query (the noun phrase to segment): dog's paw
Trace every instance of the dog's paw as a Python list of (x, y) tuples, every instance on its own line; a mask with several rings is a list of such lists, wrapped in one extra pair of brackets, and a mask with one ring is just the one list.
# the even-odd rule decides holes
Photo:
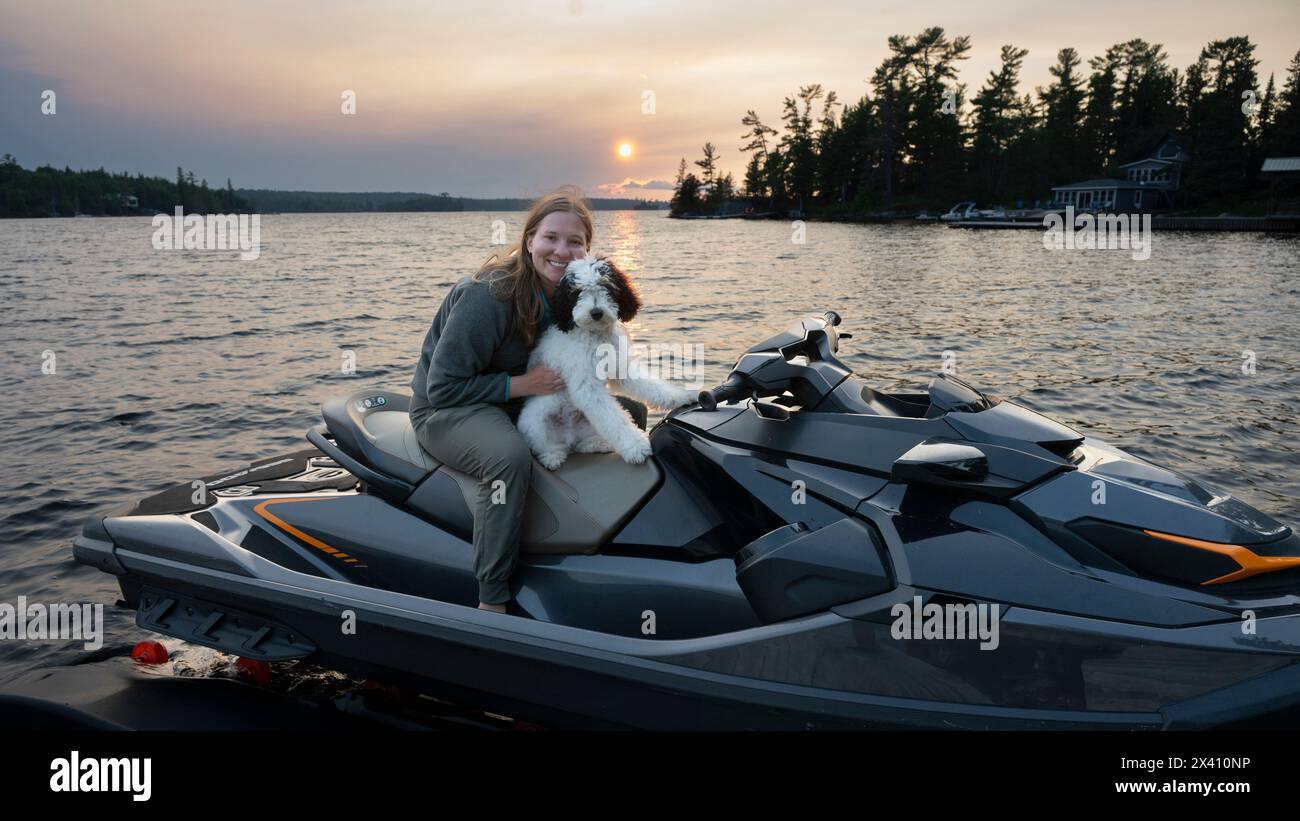
[(574, 451), (580, 453), (605, 453), (612, 452), (614, 449), (610, 443), (602, 437), (598, 436), (593, 436), (579, 442), (574, 448)]
[(685, 407), (698, 403), (699, 391), (692, 392), (688, 390), (682, 390), (677, 398), (674, 407)]
[(618, 455), (625, 461), (632, 464), (643, 464), (651, 454), (652, 450), (649, 440), (644, 434), (618, 448)]
[(563, 449), (551, 449), (537, 453), (537, 460), (546, 468), (553, 471), (558, 469), (565, 461), (567, 457), (567, 451)]

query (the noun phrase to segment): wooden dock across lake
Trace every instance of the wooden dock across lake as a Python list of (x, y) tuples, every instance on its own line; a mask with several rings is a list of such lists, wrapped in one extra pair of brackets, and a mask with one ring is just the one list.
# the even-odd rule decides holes
[[(1266, 217), (1189, 217), (1157, 216), (1152, 219), (1152, 229), (1163, 231), (1229, 231), (1300, 232), (1300, 216), (1273, 216)], [(996, 220), (962, 220), (948, 223), (949, 227), (979, 229), (1044, 229), (1042, 221)]]

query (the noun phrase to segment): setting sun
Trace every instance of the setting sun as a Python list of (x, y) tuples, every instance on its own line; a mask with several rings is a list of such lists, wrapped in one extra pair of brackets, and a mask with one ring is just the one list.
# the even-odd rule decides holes
[(633, 151), (633, 148), (631, 144), (626, 142), (619, 144), (617, 151), (620, 156), (625, 158), (630, 157)]

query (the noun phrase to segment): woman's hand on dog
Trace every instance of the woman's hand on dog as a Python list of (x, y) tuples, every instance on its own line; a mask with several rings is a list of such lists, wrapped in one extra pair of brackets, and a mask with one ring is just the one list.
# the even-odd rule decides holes
[(509, 385), (509, 398), (536, 395), (544, 395), (553, 394), (565, 389), (566, 385), (562, 377), (554, 371), (545, 365), (539, 365), (520, 376), (511, 378)]

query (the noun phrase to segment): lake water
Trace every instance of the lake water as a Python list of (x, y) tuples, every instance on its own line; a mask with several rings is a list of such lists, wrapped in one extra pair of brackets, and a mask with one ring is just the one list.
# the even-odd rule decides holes
[[(617, 259), (640, 285), (646, 307), (631, 327), (638, 342), (703, 344), (706, 382), (721, 382), (740, 351), (809, 312), (835, 308), (854, 337), (840, 348), (844, 361), (884, 389), (922, 389), (949, 357), (962, 378), (1141, 455), (1230, 491), (1290, 525), (1300, 523), (1300, 240), (1259, 234), (1159, 233), (1148, 260), (1133, 260), (1127, 251), (1045, 251), (1039, 231), (963, 231), (935, 225), (808, 224), (801, 244), (787, 222), (673, 221), (656, 212), (600, 212), (594, 249)], [(493, 220), (504, 220), (513, 241), (524, 214), (441, 214), (263, 216), (260, 259), (241, 262), (238, 252), (154, 250), (149, 218), (0, 221), (0, 382), (5, 400), (0, 406), (0, 602), (113, 602), (119, 593), (111, 577), (74, 563), (70, 543), (88, 516), (183, 480), (302, 446), (323, 399), (367, 386), (405, 391), (425, 332), (447, 288), (492, 253)], [(0, 641), (0, 684), (35, 666), (70, 663), (86, 656), (81, 644)], [(150, 636), (134, 627), (133, 615), (108, 608), (107, 654)], [(342, 374), (343, 352), (355, 352), (356, 374)], [(46, 350), (54, 353), (55, 373), (43, 373)], [(1255, 373), (1242, 372), (1252, 353)]]

